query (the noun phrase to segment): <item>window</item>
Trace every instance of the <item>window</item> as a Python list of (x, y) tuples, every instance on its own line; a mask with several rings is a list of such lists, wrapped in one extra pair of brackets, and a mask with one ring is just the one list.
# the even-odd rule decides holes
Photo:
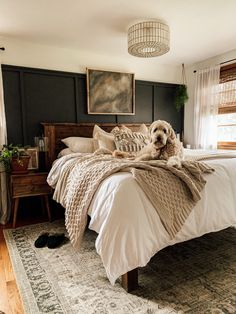
[(220, 76), (219, 93), (218, 130), (218, 148), (223, 149), (236, 149), (236, 63), (225, 66), (221, 68)]

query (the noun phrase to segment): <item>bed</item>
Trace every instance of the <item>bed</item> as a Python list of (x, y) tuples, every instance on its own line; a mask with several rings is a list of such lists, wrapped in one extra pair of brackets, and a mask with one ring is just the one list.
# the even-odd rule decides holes
[[(207, 183), (201, 194), (201, 199), (193, 209), (175, 238), (171, 239), (151, 203), (129, 172), (119, 172), (108, 177), (99, 186), (91, 202), (88, 213), (91, 217), (89, 228), (97, 232), (96, 249), (102, 260), (109, 280), (113, 284), (119, 276), (122, 276), (122, 285), (128, 292), (138, 287), (138, 267), (144, 267), (149, 261), (152, 256), (165, 247), (171, 245), (198, 237), (206, 233), (218, 231), (236, 224), (236, 159), (232, 153), (232, 158), (223, 158), (224, 155), (204, 161), (214, 168), (215, 172), (207, 177)], [(49, 139), (49, 148), (47, 162), (49, 168), (63, 146), (60, 139), (71, 136), (91, 137), (94, 124), (64, 124), (56, 123), (52, 124), (44, 123), (44, 133)], [(117, 125), (111, 124), (102, 124), (101, 127), (108, 132)], [(139, 128), (139, 124), (126, 125), (135, 131)]]

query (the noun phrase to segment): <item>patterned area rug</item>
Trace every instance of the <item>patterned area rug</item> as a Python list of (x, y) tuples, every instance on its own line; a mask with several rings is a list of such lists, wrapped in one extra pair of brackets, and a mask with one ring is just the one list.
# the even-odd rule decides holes
[(131, 294), (126, 293), (117, 282), (113, 288), (107, 279), (102, 263), (94, 248), (96, 234), (90, 230), (86, 231), (80, 254), (74, 250), (69, 242), (54, 251), (47, 248), (36, 249), (33, 244), (38, 235), (43, 232), (65, 232), (63, 222), (54, 222), (28, 226), (12, 230), (5, 230), (5, 235), (16, 277), (26, 313), (65, 313), (88, 314), (92, 313), (107, 314), (145, 313), (150, 314), (199, 313), (236, 313), (236, 230), (231, 228), (164, 249), (155, 256), (146, 267), (140, 270), (140, 289)]

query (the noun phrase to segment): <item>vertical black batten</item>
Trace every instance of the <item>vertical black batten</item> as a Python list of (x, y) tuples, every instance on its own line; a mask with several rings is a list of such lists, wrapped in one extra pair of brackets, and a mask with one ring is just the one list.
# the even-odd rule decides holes
[(152, 123), (154, 121), (155, 117), (155, 91), (156, 87), (154, 83), (152, 86)]
[(118, 124), (118, 115), (115, 115), (115, 123)]
[(78, 76), (75, 76), (74, 79), (75, 96), (75, 107), (76, 119), (76, 123), (79, 123), (79, 109), (78, 111), (79, 105), (79, 95), (78, 84), (79, 86), (78, 81)]
[(26, 142), (28, 141), (26, 140), (30, 140), (27, 137), (26, 118), (26, 109), (25, 111), (26, 105), (25, 107), (26, 101), (25, 97), (24, 80), (24, 71), (20, 70), (19, 72), (20, 78), (20, 101), (21, 105), (22, 121), (22, 127), (23, 141), (23, 145), (30, 144)]

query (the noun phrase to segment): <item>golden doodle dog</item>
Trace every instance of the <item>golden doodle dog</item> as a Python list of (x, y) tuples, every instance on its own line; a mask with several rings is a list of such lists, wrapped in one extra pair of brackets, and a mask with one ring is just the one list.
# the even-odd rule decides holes
[[(172, 166), (179, 168), (181, 167), (181, 161), (183, 158), (183, 148), (182, 143), (178, 140), (172, 127), (169, 123), (163, 120), (157, 120), (152, 123), (149, 128), (149, 144), (143, 147), (141, 151), (137, 153), (134, 159), (136, 161), (162, 160), (167, 160), (167, 165)], [(118, 151), (114, 151), (113, 156), (120, 158), (131, 158), (133, 159), (131, 154), (129, 153)]]
[(178, 140), (172, 127), (169, 123), (163, 120), (158, 120), (153, 122), (149, 128), (149, 138), (150, 142), (137, 154), (135, 160), (138, 161), (152, 160), (154, 159), (163, 160), (167, 160), (168, 165), (177, 167), (181, 167), (181, 161), (183, 158), (183, 148), (182, 143)]

